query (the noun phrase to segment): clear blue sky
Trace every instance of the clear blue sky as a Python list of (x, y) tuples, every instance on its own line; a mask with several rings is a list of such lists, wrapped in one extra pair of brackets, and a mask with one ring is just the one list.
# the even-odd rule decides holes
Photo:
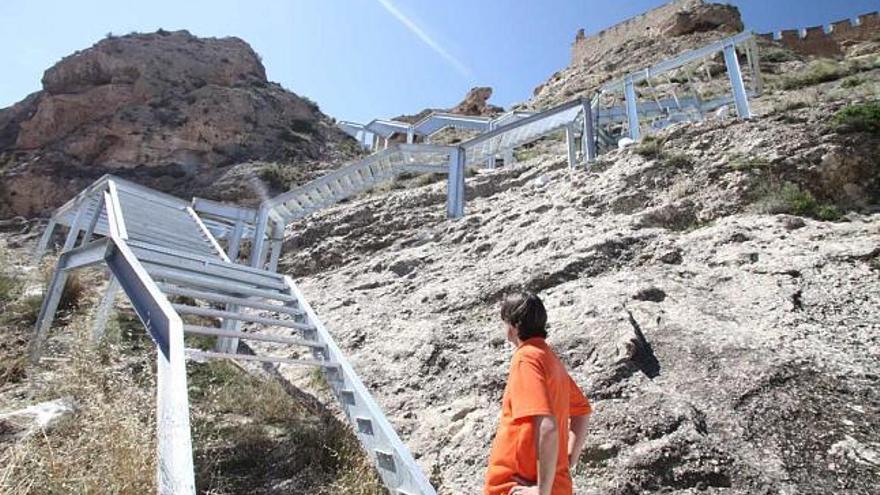
[[(584, 27), (589, 34), (665, 2), (655, 0), (255, 0), (0, 0), (0, 68), (0, 109), (39, 89), (42, 72), (65, 55), (90, 46), (109, 32), (123, 34), (127, 32), (186, 29), (199, 36), (237, 36), (249, 42), (262, 57), (270, 79), (317, 102), (325, 112), (337, 118), (360, 121), (415, 112), (427, 107), (447, 107), (456, 104), (471, 86), (484, 85), (495, 88), (492, 102), (505, 106), (528, 99), (533, 88), (568, 63), (570, 45), (578, 28)], [(733, 0), (743, 13), (747, 28), (760, 32), (814, 25), (880, 9), (880, 0)]]

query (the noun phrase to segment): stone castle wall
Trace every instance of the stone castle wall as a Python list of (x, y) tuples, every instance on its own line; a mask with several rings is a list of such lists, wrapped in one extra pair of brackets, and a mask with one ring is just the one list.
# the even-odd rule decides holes
[(851, 43), (875, 40), (880, 36), (880, 14), (873, 12), (861, 15), (852, 20), (848, 19), (842, 20), (823, 26), (815, 26), (802, 29), (792, 29), (769, 33), (758, 34), (763, 38), (775, 41), (792, 50), (805, 55), (829, 57), (838, 57), (843, 55), (846, 45)]
[(742, 29), (742, 23), (737, 8), (727, 5), (708, 3), (702, 0), (673, 0), (661, 6), (624, 21), (590, 36), (586, 36), (583, 29), (579, 30), (572, 46), (571, 66), (585, 65), (599, 61), (603, 55), (612, 52), (627, 41), (640, 38), (654, 38), (666, 36), (679, 36), (701, 31), (721, 30), (734, 32)]

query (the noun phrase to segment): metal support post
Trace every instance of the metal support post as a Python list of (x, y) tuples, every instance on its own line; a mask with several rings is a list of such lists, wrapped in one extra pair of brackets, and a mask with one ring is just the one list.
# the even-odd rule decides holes
[(586, 166), (595, 161), (597, 156), (596, 141), (592, 110), (589, 100), (585, 100), (583, 104), (583, 119), (582, 142), (583, 149), (582, 151)]
[(277, 272), (277, 268), (283, 244), (284, 230), (284, 225), (279, 222), (275, 222), (272, 234), (272, 238), (269, 265), (268, 270), (271, 272)]
[(636, 95), (633, 81), (631, 76), (626, 76), (624, 84), (625, 100), (630, 138), (637, 142), (640, 138), (640, 131)]
[(406, 142), (409, 144), (413, 144), (414, 140), (414, 130), (413, 126), (409, 126), (407, 129), (407, 138)]
[(743, 81), (739, 62), (737, 56), (735, 44), (731, 43), (724, 46), (724, 57), (733, 93), (737, 113), (740, 118), (747, 119), (751, 117), (748, 98)]
[(511, 148), (506, 148), (503, 153), (503, 165), (506, 169), (511, 166), (515, 163), (514, 150)]
[(245, 226), (243, 220), (237, 220), (230, 238), (227, 244), (227, 255), (231, 262), (235, 263), (239, 256), (241, 240), (243, 236)]
[(269, 214), (267, 206), (261, 204), (258, 214), (255, 229), (254, 237), (252, 243), (250, 256), (251, 266), (255, 268), (262, 268), (263, 263), (262, 254), (264, 250), (265, 241), (268, 225)]
[(457, 147), (450, 152), (447, 191), (447, 217), (451, 219), (461, 218), (464, 214), (465, 194), (465, 165), (466, 153), (463, 147)]
[(37, 262), (41, 260), (47, 249), (57, 226), (57, 222), (54, 215), (49, 221), (37, 245), (34, 255), (34, 260)]
[(753, 38), (748, 42), (747, 47), (749, 58), (749, 63), (753, 81), (753, 90), (756, 95), (761, 95), (763, 92), (763, 81), (761, 76), (760, 63), (760, 53), (755, 39)]
[(160, 495), (195, 494), (194, 469), (189, 411), (186, 368), (184, 350), (183, 326), (179, 316), (175, 316), (168, 329), (169, 345), (168, 354), (161, 351), (157, 352), (157, 414), (158, 458), (157, 469), (158, 485), (157, 490)]
[(92, 329), (92, 340), (96, 342), (100, 341), (104, 336), (109, 315), (113, 307), (117, 294), (121, 287), (120, 283), (114, 275), (110, 273), (108, 283), (101, 301), (95, 314)]
[(575, 168), (577, 163), (576, 156), (576, 147), (574, 127), (571, 123), (565, 126), (565, 136), (567, 151), (568, 162), (569, 168)]

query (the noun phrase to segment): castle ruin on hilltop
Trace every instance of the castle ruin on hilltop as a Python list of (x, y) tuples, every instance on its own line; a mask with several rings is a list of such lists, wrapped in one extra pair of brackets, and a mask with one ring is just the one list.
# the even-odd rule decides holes
[[(651, 38), (680, 36), (698, 32), (713, 31), (732, 33), (742, 31), (744, 27), (739, 11), (735, 6), (707, 2), (703, 0), (674, 0), (588, 36), (582, 28), (577, 33), (571, 49), (571, 66), (582, 66), (597, 63), (601, 57), (617, 48), (629, 40), (640, 38)], [(880, 14), (872, 11), (850, 19), (840, 20), (824, 25), (759, 34), (764, 39), (776, 42), (798, 53), (809, 56), (842, 57), (847, 46), (854, 43), (874, 40), (880, 38)]]

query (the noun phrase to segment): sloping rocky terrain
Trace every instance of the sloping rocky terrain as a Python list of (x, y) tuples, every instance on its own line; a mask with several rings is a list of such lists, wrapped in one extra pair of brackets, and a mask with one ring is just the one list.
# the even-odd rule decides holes
[(492, 95), (493, 91), (491, 87), (475, 87), (468, 91), (464, 98), (460, 103), (453, 107), (444, 109), (438, 108), (431, 108), (425, 109), (413, 115), (403, 115), (395, 117), (393, 120), (412, 123), (416, 123), (433, 112), (445, 112), (463, 115), (482, 116), (488, 116), (490, 117), (503, 112), (504, 108), (488, 103)]
[[(268, 81), (259, 57), (248, 44), (237, 38), (198, 38), (185, 31), (160, 32), (108, 37), (85, 50), (70, 55), (46, 71), (42, 79), (43, 89), (0, 113), (0, 218), (12, 215), (37, 216), (59, 205), (99, 176), (110, 172), (185, 198), (197, 194), (218, 199), (251, 201), (256, 195), (238, 169), (230, 171), (230, 166), (255, 160), (296, 163), (299, 168), (321, 168), (316, 162), (337, 162), (354, 153), (358, 147), (321, 112), (316, 104)], [(215, 181), (227, 175), (236, 180), (238, 187), (213, 188)], [(255, 176), (251, 166), (249, 176)]]
[[(444, 219), (445, 185), (441, 183), (361, 200), (316, 214), (290, 227), (281, 269), (297, 279), (425, 468), (446, 494), (479, 493), (512, 350), (505, 342), (496, 308), (504, 292), (524, 288), (540, 292), (550, 312), (550, 341), (596, 406), (586, 455), (575, 479), (580, 494), (691, 493), (872, 493), (880, 481), (880, 339), (880, 208), (879, 127), (847, 128), (836, 115), (851, 104), (878, 99), (880, 74), (876, 69), (860, 73), (858, 86), (844, 79), (788, 91), (771, 74), (768, 94), (755, 102), (756, 118), (750, 121), (720, 120), (672, 126), (637, 146), (608, 153), (588, 172), (567, 170), (562, 143), (550, 139), (518, 154), (523, 161), (511, 169), (481, 174), (467, 181), (467, 215), (455, 223)], [(808, 78), (812, 66), (793, 60), (788, 76)], [(289, 373), (305, 387), (308, 378)]]

